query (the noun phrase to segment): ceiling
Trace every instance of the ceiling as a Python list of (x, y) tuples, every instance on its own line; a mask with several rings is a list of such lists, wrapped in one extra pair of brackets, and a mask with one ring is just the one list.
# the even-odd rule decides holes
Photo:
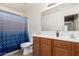
[(0, 3), (1, 6), (7, 7), (15, 10), (20, 12), (25, 13), (27, 10), (38, 7), (40, 4), (41, 6), (41, 10), (44, 11), (48, 9), (50, 9), (50, 7), (47, 7), (47, 5), (52, 7), (53, 6), (57, 4), (55, 3)]
[(26, 4), (24, 3), (0, 3), (1, 6), (4, 6), (9, 8), (14, 9), (20, 12), (23, 12), (25, 8)]
[(47, 8), (47, 4), (49, 6), (56, 4), (57, 3), (0, 3), (1, 6), (4, 6), (9, 8), (14, 9), (21, 12), (25, 12), (27, 9), (32, 8), (39, 7), (37, 6), (41, 5), (43, 11), (44, 10)]
[(44, 2), (43, 4), (41, 3), (0, 3), (1, 6), (4, 6), (18, 11), (23, 12), (30, 8), (38, 7), (38, 5), (42, 4), (40, 5), (44, 6)]

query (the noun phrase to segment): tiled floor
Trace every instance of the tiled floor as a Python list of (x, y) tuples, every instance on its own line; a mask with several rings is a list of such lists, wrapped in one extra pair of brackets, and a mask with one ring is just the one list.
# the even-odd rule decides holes
[(20, 51), (14, 53), (7, 56), (32, 56), (32, 52), (27, 55), (23, 55), (23, 53), (20, 49)]

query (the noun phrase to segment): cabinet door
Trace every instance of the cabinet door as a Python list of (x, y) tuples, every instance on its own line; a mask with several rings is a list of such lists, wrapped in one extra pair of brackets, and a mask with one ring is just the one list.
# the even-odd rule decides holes
[(51, 46), (44, 44), (42, 44), (41, 47), (41, 56), (51, 56)]
[(53, 46), (56, 47), (62, 48), (65, 49), (71, 50), (72, 46), (72, 43), (70, 42), (59, 40), (53, 40)]
[(75, 56), (79, 56), (79, 52), (75, 52)]
[(43, 38), (41, 38), (41, 56), (51, 56), (51, 39)]
[(70, 42), (58, 40), (54, 40), (52, 43), (54, 47), (52, 48), (53, 50), (53, 52), (52, 52), (54, 56), (67, 56), (72, 55), (72, 43)]
[(36, 56), (40, 56), (40, 38), (38, 37), (33, 37), (33, 55)]
[(74, 54), (75, 56), (79, 56), (79, 43), (73, 43), (74, 49)]
[(71, 55), (71, 51), (67, 50), (62, 48), (54, 47), (53, 51), (53, 55), (56, 56), (70, 56)]

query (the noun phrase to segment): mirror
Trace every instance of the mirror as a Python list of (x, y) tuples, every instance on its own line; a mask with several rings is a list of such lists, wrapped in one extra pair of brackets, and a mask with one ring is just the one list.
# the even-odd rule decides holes
[(74, 15), (69, 15), (64, 17), (64, 26), (66, 31), (78, 31), (78, 14), (72, 14)]
[(78, 8), (79, 4), (69, 3), (70, 4), (65, 3), (67, 4), (63, 3), (62, 5), (59, 5), (59, 7), (52, 8), (48, 10), (43, 11), (42, 13), (42, 17), (41, 20), (42, 18), (41, 23), (41, 30), (44, 31), (55, 31), (59, 30), (60, 31), (79, 31), (79, 6)]

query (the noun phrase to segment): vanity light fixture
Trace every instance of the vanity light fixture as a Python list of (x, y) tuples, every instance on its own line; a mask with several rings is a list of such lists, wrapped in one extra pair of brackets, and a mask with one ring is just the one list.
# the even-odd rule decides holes
[(46, 5), (45, 11), (46, 10), (47, 10), (57, 6), (63, 4), (61, 3), (49, 3), (47, 4)]

